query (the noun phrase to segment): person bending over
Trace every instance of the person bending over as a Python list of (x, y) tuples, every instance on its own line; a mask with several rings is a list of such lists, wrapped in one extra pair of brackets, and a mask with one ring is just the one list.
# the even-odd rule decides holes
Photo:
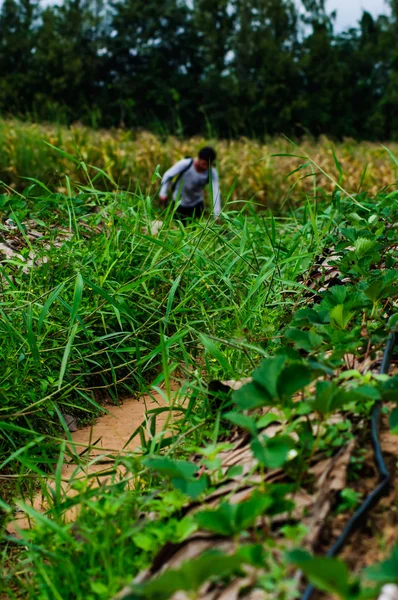
[(189, 158), (185, 158), (179, 161), (166, 172), (163, 177), (159, 196), (161, 203), (165, 206), (168, 199), (169, 188), (172, 183), (172, 194), (174, 201), (179, 202), (176, 212), (176, 217), (185, 222), (191, 218), (196, 218), (200, 217), (204, 210), (203, 191), (206, 185), (210, 183), (212, 187), (212, 194), (214, 206), (214, 215), (217, 219), (221, 211), (221, 204), (217, 170), (215, 169), (214, 165), (216, 158), (216, 153), (214, 149), (210, 147), (205, 147), (200, 150), (196, 159)]

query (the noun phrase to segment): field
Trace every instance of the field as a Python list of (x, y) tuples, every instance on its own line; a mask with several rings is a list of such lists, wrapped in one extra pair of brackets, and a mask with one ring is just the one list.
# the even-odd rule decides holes
[[(54, 599), (179, 599), (300, 598), (308, 581), (331, 597), (347, 599), (377, 598), (384, 583), (398, 583), (397, 515), (398, 381), (395, 352), (386, 355), (391, 376), (381, 372), (383, 354), (397, 327), (397, 234), (398, 194), (395, 190), (395, 159), (384, 147), (347, 141), (333, 146), (326, 140), (304, 142), (299, 150), (281, 139), (263, 145), (247, 140), (217, 143), (225, 206), (219, 223), (210, 215), (185, 227), (168, 212), (160, 214), (156, 199), (160, 173), (176, 158), (193, 153), (204, 140), (160, 139), (143, 132), (95, 132), (76, 126), (70, 131), (15, 122), (1, 122), (0, 170), (5, 192), (0, 198), (0, 336), (0, 370), (1, 592), (5, 598)], [(373, 464), (371, 422), (382, 410), (379, 438), (391, 480), (389, 492), (365, 519), (345, 549), (344, 561), (324, 557), (367, 496), (378, 486), (379, 474)], [(123, 423), (128, 435), (118, 448), (105, 446), (95, 431), (103, 415), (141, 402), (146, 397), (140, 422)], [(88, 441), (82, 443), (78, 432), (92, 423)]]
[[(318, 195), (333, 193), (336, 180), (347, 192), (354, 193), (364, 189), (376, 196), (384, 187), (394, 185), (398, 168), (382, 144), (359, 143), (349, 139), (342, 143), (334, 143), (326, 138), (315, 141), (310, 139), (301, 141), (299, 148), (283, 138), (271, 139), (263, 144), (246, 139), (235, 141), (205, 140), (198, 138), (183, 140), (174, 137), (160, 138), (146, 132), (134, 132), (121, 130), (97, 131), (77, 125), (70, 128), (29, 124), (17, 121), (0, 121), (0, 181), (14, 189), (21, 191), (29, 187), (30, 183), (25, 177), (35, 178), (55, 192), (68, 194), (69, 181), (85, 186), (90, 179), (96, 189), (112, 191), (119, 189), (154, 195), (159, 181), (153, 177), (158, 164), (162, 173), (177, 159), (195, 154), (204, 143), (213, 143), (219, 154), (218, 165), (225, 193), (241, 208), (241, 202), (251, 200), (262, 206), (275, 209), (285, 202), (302, 197), (306, 193), (312, 194), (315, 186)], [(387, 144), (389, 150), (398, 157), (398, 144)], [(302, 158), (285, 157), (285, 154), (297, 155)], [(294, 175), (287, 176), (300, 167)], [(56, 151), (53, 147), (61, 149), (62, 153)], [(103, 170), (104, 177), (97, 169)]]

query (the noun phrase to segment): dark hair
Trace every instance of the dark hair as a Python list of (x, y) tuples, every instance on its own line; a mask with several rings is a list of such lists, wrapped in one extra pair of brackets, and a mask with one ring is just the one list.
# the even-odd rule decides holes
[(203, 148), (199, 151), (198, 156), (200, 159), (205, 160), (210, 164), (214, 163), (216, 159), (216, 154), (215, 150), (211, 147), (208, 146)]

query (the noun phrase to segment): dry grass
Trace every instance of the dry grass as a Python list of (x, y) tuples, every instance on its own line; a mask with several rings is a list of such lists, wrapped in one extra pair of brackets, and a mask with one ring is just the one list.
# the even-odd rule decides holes
[[(171, 136), (163, 139), (148, 132), (134, 132), (121, 130), (95, 131), (77, 124), (69, 128), (12, 121), (0, 121), (0, 180), (15, 189), (22, 190), (29, 184), (22, 178), (32, 177), (42, 181), (54, 191), (67, 193), (66, 176), (75, 184), (87, 184), (87, 177), (82, 162), (101, 169), (114, 181), (114, 185), (102, 176), (95, 183), (97, 188), (120, 188), (134, 190), (139, 187), (144, 193), (155, 194), (159, 185), (159, 179), (153, 176), (158, 164), (161, 174), (175, 161), (187, 155), (193, 155), (203, 144), (214, 144), (219, 154), (218, 164), (224, 193), (236, 185), (231, 196), (234, 201), (253, 199), (262, 204), (272, 207), (280, 205), (294, 185), (293, 195), (297, 197), (302, 192), (314, 194), (314, 189), (330, 192), (336, 188), (335, 183), (319, 171), (318, 167), (335, 180), (339, 181), (339, 172), (334, 159), (331, 141), (326, 138), (302, 140), (300, 150), (283, 138), (277, 138), (261, 143), (243, 138), (237, 141), (207, 140), (199, 137), (183, 140)], [(397, 168), (382, 145), (351, 140), (332, 145), (344, 172), (340, 183), (348, 192), (355, 193), (361, 188), (375, 195), (381, 187), (393, 185), (397, 178)], [(297, 154), (311, 157), (316, 178), (311, 175), (313, 171), (308, 167), (287, 178), (288, 173), (305, 163), (307, 159), (279, 156), (274, 154)], [(51, 148), (45, 141), (73, 157), (75, 161)], [(398, 144), (389, 144), (390, 150), (398, 156)], [(88, 173), (92, 179), (98, 172), (89, 168)]]

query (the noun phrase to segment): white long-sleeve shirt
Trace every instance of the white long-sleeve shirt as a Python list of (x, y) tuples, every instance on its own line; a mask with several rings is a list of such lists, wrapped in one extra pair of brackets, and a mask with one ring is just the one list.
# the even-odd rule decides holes
[[(209, 182), (212, 186), (214, 209), (214, 216), (218, 216), (221, 211), (221, 204), (219, 182), (217, 170), (213, 167), (211, 171), (211, 179), (208, 170), (200, 174), (196, 169), (193, 161), (190, 167), (184, 172), (177, 185), (173, 194), (174, 200), (181, 200), (181, 207), (193, 207), (202, 202), (203, 202), (203, 190)], [(189, 165), (192, 159), (186, 158), (179, 161), (164, 174), (161, 187), (160, 196), (167, 196), (169, 187), (172, 179), (184, 171)]]

